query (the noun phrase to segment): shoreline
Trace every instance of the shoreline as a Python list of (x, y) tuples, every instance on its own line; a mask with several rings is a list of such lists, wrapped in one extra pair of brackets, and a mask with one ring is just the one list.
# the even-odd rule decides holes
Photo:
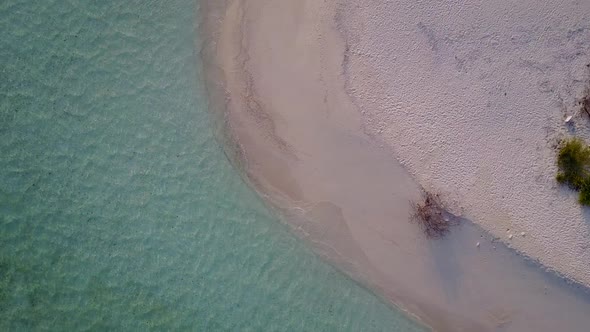
[[(441, 194), (453, 212), (472, 220), (511, 247), (557, 273), (586, 287), (590, 287), (590, 212), (577, 203), (576, 195), (556, 182), (556, 147), (561, 139), (574, 136), (590, 139), (589, 123), (579, 111), (577, 100), (590, 85), (590, 23), (584, 20), (590, 13), (590, 3), (566, 1), (554, 6), (537, 6), (523, 1), (513, 8), (507, 3), (495, 1), (465, 2), (461, 0), (452, 1), (448, 6), (429, 6), (425, 3), (400, 0), (386, 4), (348, 6), (341, 25), (347, 36), (350, 55), (346, 70), (356, 78), (349, 82), (348, 90), (363, 113), (365, 132), (375, 140), (388, 147), (418, 183)], [(563, 124), (568, 115), (574, 115), (571, 126)], [(386, 15), (398, 10), (395, 23)]]
[[(321, 256), (357, 280), (437, 331), (477, 329), (483, 331), (502, 327), (521, 330), (533, 330), (568, 327), (575, 332), (589, 322), (588, 297), (576, 294), (575, 288), (557, 280), (536, 266), (532, 267), (521, 257), (502, 245), (495, 248), (482, 240), (482, 249), (474, 249), (474, 242), (489, 235), (467, 220), (445, 240), (432, 242), (424, 238), (418, 229), (407, 222), (409, 201), (419, 196), (421, 188), (392, 156), (387, 147), (381, 148), (365, 135), (363, 120), (349, 98), (342, 68), (348, 47), (338, 34), (334, 21), (338, 3), (324, 0), (320, 5), (309, 2), (273, 4), (264, 1), (236, 2), (230, 6), (213, 55), (218, 59), (221, 73), (207, 77), (210, 85), (216, 76), (216, 87), (225, 91), (211, 100), (221, 103), (223, 125), (233, 140), (230, 154), (249, 183), (276, 210), (298, 235), (308, 241)], [(543, 312), (571, 308), (570, 317), (560, 317), (549, 323)], [(272, 29), (282, 18), (286, 36)], [(537, 317), (534, 325), (527, 324), (523, 317)], [(467, 286), (455, 282), (457, 271)], [(507, 290), (517, 293), (498, 296), (497, 292)], [(283, 39), (294, 42), (295, 48), (279, 41)], [(474, 294), (474, 286), (481, 287), (480, 294)], [(265, 9), (268, 17), (276, 19), (261, 19)], [(288, 12), (298, 13), (288, 18), (283, 16)]]

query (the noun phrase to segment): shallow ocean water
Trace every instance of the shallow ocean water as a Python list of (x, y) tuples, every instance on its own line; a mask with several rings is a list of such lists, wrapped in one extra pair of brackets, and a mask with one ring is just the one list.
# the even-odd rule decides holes
[(148, 1), (6, 0), (0, 2), (0, 212), (0, 330), (71, 330), (320, 331), (412, 331), (421, 329), (407, 318), (315, 256), (267, 211), (256, 195), (242, 181), (226, 159), (211, 130), (198, 63), (197, 3), (193, 0)]

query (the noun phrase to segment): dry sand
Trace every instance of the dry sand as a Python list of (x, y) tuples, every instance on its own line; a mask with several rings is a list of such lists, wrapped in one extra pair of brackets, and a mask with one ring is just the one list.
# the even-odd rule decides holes
[[(461, 224), (446, 239), (434, 241), (425, 238), (417, 226), (408, 222), (410, 200), (418, 199), (422, 184), (445, 193), (453, 193), (453, 187), (434, 187), (432, 183), (424, 180), (399, 153), (399, 147), (387, 138), (388, 145), (380, 147), (373, 123), (387, 114), (387, 108), (369, 111), (366, 105), (379, 105), (387, 95), (381, 80), (402, 69), (375, 67), (363, 58), (363, 38), (371, 38), (367, 14), (376, 15), (366, 8), (379, 8), (379, 1), (368, 1), (365, 7), (349, 8), (346, 1), (324, 0), (233, 0), (224, 5), (204, 6), (209, 23), (216, 28), (208, 30), (212, 38), (206, 51), (210, 96), (226, 131), (230, 156), (244, 173), (247, 180), (318, 253), (360, 282), (437, 331), (586, 331), (590, 323), (590, 302), (580, 286), (570, 285), (491, 239), (489, 234), (467, 219), (459, 218)], [(396, 137), (400, 143), (421, 142), (424, 131), (404, 132), (407, 137)], [(394, 132), (392, 116), (378, 121), (387, 124), (388, 133)], [(384, 34), (395, 13), (389, 12), (389, 21), (381, 23)], [(437, 123), (422, 119), (428, 126), (426, 131), (435, 129)], [(350, 27), (367, 33), (367, 37), (352, 33)], [(368, 58), (390, 54), (383, 51)], [(410, 105), (420, 109), (420, 103)], [(536, 236), (528, 235), (522, 241)]]
[[(341, 8), (340, 24), (347, 38), (350, 57), (347, 63), (348, 87), (364, 117), (367, 132), (390, 147), (396, 157), (423, 187), (439, 192), (455, 212), (477, 223), (516, 249), (574, 280), (590, 287), (590, 209), (579, 207), (576, 194), (558, 185), (555, 180), (556, 147), (560, 138), (573, 134), (589, 137), (590, 121), (585, 114), (578, 114), (577, 100), (590, 82), (590, 0), (543, 1), (467, 0), (439, 1), (396, 0), (352, 2)], [(563, 120), (573, 114), (576, 125), (569, 132)]]

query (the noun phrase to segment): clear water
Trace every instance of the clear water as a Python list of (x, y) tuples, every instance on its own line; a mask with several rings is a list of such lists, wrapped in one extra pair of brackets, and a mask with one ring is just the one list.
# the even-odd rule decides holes
[(414, 331), (420, 328), (367, 291), (322, 262), (267, 212), (258, 199), (242, 182), (226, 160), (210, 129), (197, 60), (197, 4), (192, 0), (147, 1), (65, 0), (2, 0), (0, 8), (0, 331), (42, 330), (65, 331), (81, 330), (310, 331)]

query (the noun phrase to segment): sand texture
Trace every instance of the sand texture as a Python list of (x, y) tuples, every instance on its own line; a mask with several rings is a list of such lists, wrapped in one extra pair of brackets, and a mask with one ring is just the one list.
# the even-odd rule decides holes
[[(363, 115), (367, 132), (390, 147), (396, 157), (423, 187), (440, 193), (455, 212), (481, 225), (505, 242), (548, 267), (586, 285), (590, 285), (590, 210), (579, 207), (576, 194), (558, 185), (555, 180), (556, 145), (559, 139), (573, 134), (588, 137), (590, 122), (585, 114), (579, 114), (577, 100), (589, 84), (590, 42), (590, 1), (446, 1), (442, 2), (400, 0), (394, 1), (349, 2), (342, 10), (341, 25), (347, 37), (350, 58), (347, 64), (349, 89)], [(563, 122), (567, 115), (573, 115), (575, 124), (568, 129)]]
[[(219, 38), (214, 48), (217, 83), (217, 96), (223, 95), (223, 124), (230, 138), (228, 153), (253, 187), (316, 252), (355, 279), (437, 331), (585, 331), (590, 323), (590, 302), (579, 285), (570, 285), (508, 248), (479, 226), (480, 220), (471, 216), (469, 209), (476, 204), (460, 200), (461, 188), (433, 182), (440, 177), (435, 159), (446, 145), (455, 159), (449, 161), (454, 179), (471, 169), (486, 169), (486, 177), (478, 177), (475, 184), (490, 191), (500, 184), (492, 185), (494, 172), (517, 156), (542, 160), (535, 155), (501, 153), (493, 159), (480, 158), (475, 165), (464, 167), (458, 152), (481, 153), (490, 149), (501, 149), (504, 140), (513, 142), (504, 127), (513, 124), (512, 114), (486, 113), (478, 116), (474, 110), (446, 109), (436, 119), (450, 126), (457, 122), (464, 124), (443, 138), (430, 136), (443, 125), (419, 112), (429, 103), (407, 95), (427, 96), (432, 103), (441, 101), (440, 93), (454, 96), (453, 105), (458, 107), (464, 100), (479, 100), (465, 95), (475, 86), (466, 83), (460, 90), (449, 77), (439, 85), (420, 79), (420, 75), (435, 76), (436, 68), (410, 59), (392, 60), (393, 54), (401, 53), (431, 59), (432, 47), (418, 53), (419, 39), (410, 35), (413, 30), (422, 31), (421, 25), (409, 25), (401, 8), (388, 8), (376, 0), (360, 4), (345, 1), (235, 0), (230, 2), (220, 23)], [(459, 225), (445, 239), (433, 241), (425, 237), (418, 226), (409, 222), (410, 201), (419, 199), (423, 187), (441, 192), (455, 214)], [(552, 169), (554, 156), (544, 139), (537, 153), (547, 153), (543, 166)], [(564, 204), (577, 211), (573, 196), (552, 186)], [(412, 87), (384, 80), (399, 78), (405, 70), (409, 81), (422, 82)], [(528, 181), (524, 172), (504, 189), (506, 197), (519, 184)], [(396, 41), (396, 32), (413, 42), (393, 49), (385, 44)], [(493, 145), (484, 138), (485, 130), (504, 133)], [(539, 235), (530, 233), (513, 241), (534, 243)], [(423, 158), (412, 163), (401, 154), (407, 150)], [(477, 203), (496, 213), (504, 211), (485, 200)], [(557, 136), (559, 132), (543, 128), (542, 138)], [(509, 223), (512, 233), (530, 230)], [(426, 83), (433, 84), (433, 97), (425, 93)], [(537, 119), (526, 118), (522, 124), (534, 126)], [(459, 17), (455, 15), (449, 26), (460, 25)], [(475, 134), (479, 139), (466, 140), (467, 133)], [(489, 66), (490, 75), (504, 78)], [(541, 166), (532, 166), (535, 172), (544, 172)], [(520, 147), (532, 143), (521, 138)], [(548, 171), (546, 181), (552, 181), (553, 174)], [(416, 167), (426, 168), (423, 177)], [(456, 136), (473, 143), (455, 141)], [(399, 98), (407, 102), (397, 108)], [(560, 124), (561, 113), (557, 111), (556, 120)], [(419, 3), (405, 9), (419, 9)], [(467, 16), (479, 24), (484, 21)], [(395, 31), (397, 21), (402, 31)], [(403, 127), (402, 135), (394, 131)], [(524, 107), (524, 101), (513, 107)]]

